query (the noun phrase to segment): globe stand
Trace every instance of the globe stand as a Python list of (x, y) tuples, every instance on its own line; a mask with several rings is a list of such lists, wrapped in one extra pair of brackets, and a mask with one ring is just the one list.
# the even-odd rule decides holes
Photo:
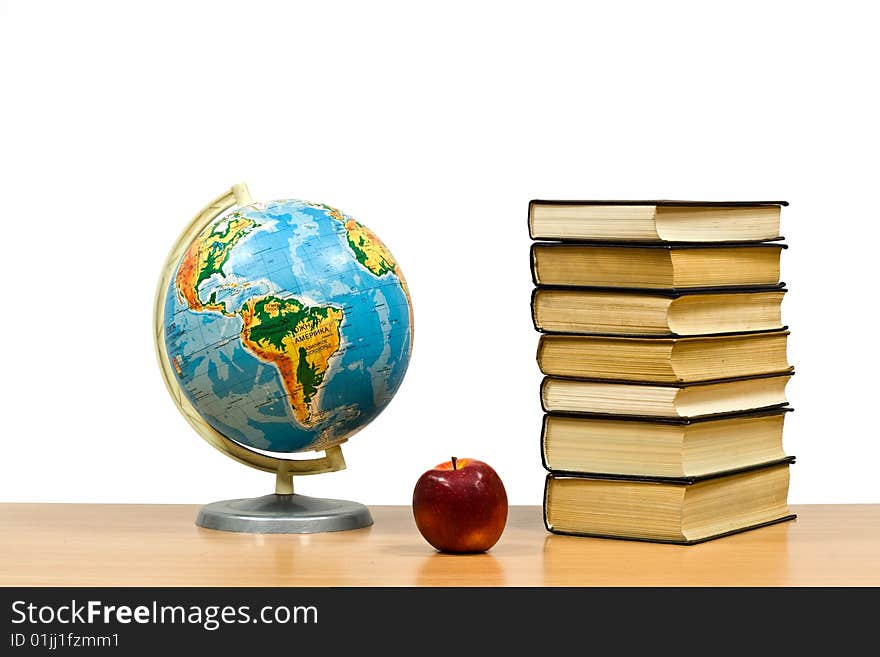
[(217, 530), (248, 533), (313, 533), (340, 531), (367, 527), (373, 525), (373, 519), (367, 507), (360, 503), (342, 500), (311, 497), (293, 493), (292, 474), (314, 474), (345, 469), (345, 463), (339, 445), (326, 449), (324, 457), (316, 459), (282, 461), (285, 466), (276, 472), (276, 493), (253, 498), (228, 500), (211, 503), (201, 508), (196, 519), (197, 526)]
[(201, 527), (225, 531), (251, 533), (297, 533), (301, 534), (340, 531), (368, 527), (374, 523), (367, 507), (355, 502), (331, 499), (315, 498), (297, 494), (283, 495), (271, 494), (259, 497), (222, 501), (209, 504), (201, 508), (197, 517), (196, 524)]
[(250, 449), (226, 437), (205, 421), (184, 394), (172, 369), (165, 346), (163, 327), (164, 293), (187, 246), (210, 223), (234, 205), (242, 207), (254, 203), (245, 184), (238, 184), (203, 208), (183, 231), (168, 255), (160, 277), (154, 308), (154, 337), (157, 356), (166, 386), (178, 408), (193, 428), (209, 443), (228, 456), (244, 464), (276, 475), (275, 494), (258, 497), (215, 502), (201, 508), (195, 523), (204, 528), (235, 532), (256, 533), (318, 533), (362, 528), (374, 524), (367, 506), (355, 502), (309, 497), (293, 493), (293, 475), (306, 475), (337, 471), (346, 468), (340, 445), (335, 445), (327, 448), (323, 457), (304, 460), (285, 459)]

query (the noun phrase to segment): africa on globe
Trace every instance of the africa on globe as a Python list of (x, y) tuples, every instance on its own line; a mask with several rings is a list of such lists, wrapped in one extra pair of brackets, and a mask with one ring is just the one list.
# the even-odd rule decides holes
[(183, 393), (200, 416), (219, 433), (246, 447), (284, 453), (326, 449), (343, 442), (370, 422), (385, 408), (399, 387), (407, 368), (412, 345), (412, 309), (406, 282), (394, 257), (374, 233), (351, 217), (327, 205), (295, 200), (282, 200), (241, 206), (216, 218), (188, 244), (165, 291), (163, 322), (165, 352)]

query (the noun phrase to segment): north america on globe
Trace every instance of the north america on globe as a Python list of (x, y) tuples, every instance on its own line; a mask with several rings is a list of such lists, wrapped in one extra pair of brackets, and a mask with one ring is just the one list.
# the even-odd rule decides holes
[(240, 208), (219, 218), (201, 232), (184, 252), (165, 297), (165, 339), (167, 355), (187, 397), (199, 414), (219, 432), (246, 446), (282, 452), (322, 449), (342, 442), (377, 416), (395, 393), (406, 371), (412, 343), (412, 311), (407, 284), (392, 254), (369, 228), (330, 206), (287, 199)]

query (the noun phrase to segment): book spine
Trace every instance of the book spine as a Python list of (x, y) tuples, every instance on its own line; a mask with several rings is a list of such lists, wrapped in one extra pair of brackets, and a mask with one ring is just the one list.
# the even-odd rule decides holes
[(539, 400), (541, 409), (545, 414), (550, 412), (545, 403), (545, 395), (546, 389), (549, 384), (549, 380), (553, 377), (545, 376), (542, 380), (539, 389)]
[(548, 460), (546, 450), (546, 439), (548, 420), (551, 414), (545, 414), (542, 419), (540, 436), (539, 441), (539, 448), (541, 455), (541, 460), (542, 466), (547, 472), (552, 472), (552, 470), (548, 463)]
[(538, 332), (544, 332), (539, 324), (536, 305), (536, 299), (540, 289), (540, 285), (533, 288), (530, 303), (531, 315), (534, 329)]
[(534, 231), (533, 220), (533, 209), (536, 202), (535, 200), (530, 200), (528, 204), (527, 219), (527, 226), (530, 239), (534, 240), (538, 239), (535, 235)]
[(530, 264), (529, 263), (531, 275), (533, 285), (537, 286), (540, 285), (537, 268), (536, 261), (535, 253), (537, 244), (533, 243), (530, 248), (529, 252)]
[(555, 533), (549, 521), (548, 506), (548, 500), (550, 483), (552, 479), (552, 473), (548, 473), (545, 478), (542, 499), (542, 512), (545, 528), (548, 532)]

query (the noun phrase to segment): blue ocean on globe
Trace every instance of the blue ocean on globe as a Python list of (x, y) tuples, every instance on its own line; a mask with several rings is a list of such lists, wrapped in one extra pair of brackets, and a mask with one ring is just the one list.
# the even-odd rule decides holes
[(247, 447), (276, 452), (319, 450), (342, 442), (369, 423), (385, 408), (399, 387), (407, 369), (412, 345), (412, 310), (407, 285), (394, 257), (370, 229), (332, 207), (296, 200), (251, 204), (223, 215), (203, 230), (184, 252), (165, 295), (164, 326), (167, 357), (185, 395), (202, 418), (223, 435)]

